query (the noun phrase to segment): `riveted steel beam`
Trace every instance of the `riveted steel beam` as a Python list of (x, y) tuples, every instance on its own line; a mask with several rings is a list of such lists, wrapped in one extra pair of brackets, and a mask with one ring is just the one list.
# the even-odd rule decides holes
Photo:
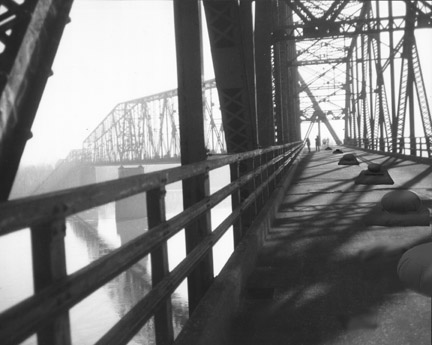
[(256, 143), (255, 116), (251, 105), (254, 92), (250, 90), (251, 86), (250, 80), (254, 80), (252, 76), (247, 77), (250, 72), (249, 64), (246, 60), (244, 42), (252, 42), (244, 38), (248, 34), (252, 34), (252, 28), (245, 30), (245, 18), (240, 16), (240, 6), (238, 1), (230, 0), (203, 1), (207, 23), (215, 74), (216, 84), (218, 91), (224, 129), (228, 153), (247, 151), (255, 147)]
[(9, 0), (1, 2), (6, 9), (0, 20), (0, 46), (2, 50), (0, 54), (0, 191), (0, 201), (8, 198), (26, 142), (32, 135), (30, 130), (47, 80), (51, 73), (51, 67), (65, 26), (68, 21), (72, 0), (28, 0), (23, 2)]

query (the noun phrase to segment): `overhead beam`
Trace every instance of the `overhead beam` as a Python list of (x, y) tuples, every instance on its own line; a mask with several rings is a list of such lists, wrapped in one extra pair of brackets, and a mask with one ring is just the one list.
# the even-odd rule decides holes
[[(391, 31), (401, 31), (405, 30), (405, 16), (382, 17), (378, 18), (364, 18), (361, 14), (356, 18), (346, 20), (324, 21), (320, 20), (313, 24), (307, 21), (306, 22), (287, 25), (272, 33), (272, 41), (277, 42), (283, 40), (302, 40), (324, 38), (346, 37), (355, 36), (359, 34), (373, 34)], [(432, 13), (425, 13), (416, 8), (416, 10), (413, 14), (414, 28), (432, 28)], [(371, 3), (365, 2), (363, 7), (369, 7)], [(308, 30), (312, 24), (316, 30)]]

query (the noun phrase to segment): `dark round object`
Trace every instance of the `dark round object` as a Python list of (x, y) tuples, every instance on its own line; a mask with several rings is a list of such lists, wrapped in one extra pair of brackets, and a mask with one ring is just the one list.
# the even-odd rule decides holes
[(415, 246), (404, 253), (398, 262), (397, 271), (399, 278), (406, 287), (426, 296), (432, 296), (432, 241)]
[(396, 190), (388, 193), (383, 196), (381, 200), (381, 204), (384, 210), (395, 213), (400, 213), (415, 212), (419, 210), (422, 204), (421, 200), (418, 195), (411, 191), (405, 190)]
[(355, 155), (353, 154), (346, 154), (343, 156), (343, 160), (346, 161), (357, 161)]
[(380, 164), (372, 163), (368, 165), (368, 170), (371, 172), (376, 173), (381, 171), (381, 166)]

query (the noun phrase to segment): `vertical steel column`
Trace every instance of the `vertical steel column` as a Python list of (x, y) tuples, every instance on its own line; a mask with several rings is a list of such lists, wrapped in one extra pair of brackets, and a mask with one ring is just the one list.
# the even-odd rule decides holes
[[(356, 108), (357, 110), (356, 103), (356, 98), (358, 94), (356, 88), (356, 84), (355, 71), (354, 66), (357, 66), (356, 62), (352, 60), (351, 67), (351, 79), (350, 84), (352, 88), (351, 99), (352, 108), (351, 109), (352, 133), (352, 137), (356, 142), (357, 140), (357, 120), (356, 115), (357, 113)], [(352, 59), (353, 58), (353, 54), (352, 53), (351, 58)]]
[[(412, 67), (413, 63), (413, 59), (410, 51), (410, 54), (406, 56), (408, 65), (407, 90), (407, 96), (409, 101), (408, 106), (409, 123), (410, 129), (410, 154), (414, 156), (416, 155), (416, 151), (415, 126), (414, 100), (414, 72)], [(407, 37), (404, 39), (412, 39)]]
[[(288, 66), (288, 96), (287, 94), (288, 102), (288, 119), (287, 123), (289, 132), (289, 137), (288, 142), (291, 142), (301, 140), (300, 102), (298, 87), (299, 83), (298, 77), (299, 75), (298, 70), (298, 66)], [(296, 40), (288, 40), (288, 60), (296, 62), (297, 60)], [(294, 21), (293, 18), (293, 13), (292, 9), (288, 5), (288, 9), (287, 20), (289, 25), (292, 25)]]
[[(31, 228), (32, 257), (34, 280), (34, 286), (35, 294), (58, 280), (67, 276), (66, 261), (66, 256), (64, 240), (66, 233), (66, 227), (65, 220), (56, 221), (56, 222), (39, 225)], [(37, 333), (38, 344), (43, 345), (71, 345), (71, 339), (69, 317), (69, 312), (67, 311), (57, 317)]]
[[(171, 299), (166, 299), (161, 305), (159, 309), (154, 315), (155, 331), (156, 345), (167, 345), (172, 344), (174, 337), (172, 318), (172, 310)], [(150, 229), (160, 224), (166, 220), (165, 201), (166, 192), (164, 188), (151, 190), (146, 193), (147, 203), (148, 229)], [(151, 252), (151, 260), (152, 286), (155, 287), (165, 276), (169, 274), (169, 267), (167, 242), (164, 242), (160, 247)]]
[[(372, 61), (373, 57), (372, 50), (372, 39), (370, 35), (367, 35), (367, 45), (368, 63), (369, 97), (369, 110), (368, 114), (369, 118), (367, 119), (369, 126), (370, 130), (368, 134), (370, 136), (370, 140), (369, 147), (376, 150), (374, 133), (374, 128), (377, 124), (376, 118), (376, 114), (374, 114), (373, 83), (373, 66)], [(368, 18), (369, 20), (370, 16), (369, 14)], [(367, 26), (370, 28), (370, 25)]]
[[(247, 84), (248, 100), (250, 104), (250, 116), (253, 120), (251, 122), (255, 128), (257, 122), (256, 105), (255, 71), (254, 41), (253, 19), (252, 6), (253, 0), (240, 0), (240, 7), (241, 33), (243, 48), (243, 59), (245, 67), (245, 73)], [(256, 128), (252, 131), (254, 136), (253, 141), (253, 148), (258, 141)]]
[(367, 82), (366, 84), (367, 76), (367, 55), (365, 51), (367, 42), (366, 43), (367, 36), (362, 34), (361, 45), (361, 57), (362, 63), (361, 96), (362, 103), (361, 120), (362, 131), (363, 135), (360, 139), (363, 140), (364, 147), (366, 147), (366, 138), (368, 137), (367, 122), (369, 120), (367, 117), (367, 98), (366, 94)]
[[(390, 58), (390, 84), (391, 100), (392, 122), (392, 151), (397, 153), (397, 131), (398, 123), (397, 119), (396, 100), (395, 72), (394, 58)], [(393, 10), (392, 1), (388, 0), (389, 22), (389, 47), (390, 57), (393, 52), (394, 48), (394, 25)]]
[[(357, 135), (358, 143), (360, 143), (363, 135), (363, 129), (361, 125), (362, 124), (361, 119), (360, 99), (361, 95), (360, 79), (359, 66), (359, 62), (358, 44), (357, 42), (355, 50), (356, 54), (355, 53), (356, 67), (355, 73), (356, 79), (355, 77), (356, 83), (356, 98), (357, 96), (356, 104), (357, 102), (356, 113)], [(357, 145), (361, 146), (361, 143)]]
[(413, 65), (413, 55), (412, 50), (415, 43), (414, 32), (414, 14), (410, 6), (406, 3), (406, 24), (405, 28), (404, 37), (403, 57), (408, 65), (407, 88), (407, 99), (409, 100), (408, 113), (409, 117), (410, 135), (410, 155), (416, 156), (415, 122), (414, 103), (414, 85), (415, 79)]
[[(296, 59), (295, 42), (294, 38), (287, 40), (281, 40), (274, 44), (275, 64), (274, 78), (276, 83), (275, 88), (276, 96), (278, 101), (276, 114), (277, 134), (277, 138), (278, 144), (288, 143), (293, 141), (300, 140), (300, 125), (298, 103), (298, 92), (296, 86), (298, 85), (297, 68), (293, 63)], [(292, 11), (285, 1), (278, 0), (274, 2), (274, 20), (277, 25), (276, 29), (292, 24)]]
[(345, 115), (344, 121), (345, 119), (345, 124), (344, 143), (347, 144), (349, 140), (350, 139), (351, 139), (353, 134), (352, 131), (352, 123), (350, 106), (351, 98), (351, 93), (350, 80), (352, 80), (351, 71), (351, 61), (349, 57), (348, 58), (346, 63), (346, 67), (345, 90), (345, 107), (344, 111)]
[[(201, 42), (200, 11), (197, 0), (175, 0), (174, 5), (174, 14), (177, 60), (178, 83), (179, 121), (180, 132), (181, 162), (184, 165), (205, 160), (206, 154), (204, 135), (202, 88), (201, 55)], [(188, 278), (189, 312), (192, 313), (212, 282), (213, 278), (213, 263), (212, 254), (210, 251)], [(185, 209), (209, 195), (209, 187), (208, 174), (204, 174), (194, 178), (183, 180), (183, 203)], [(185, 228), (186, 246), (187, 253), (191, 252), (202, 239), (211, 232), (210, 214), (207, 213)]]
[[(252, 3), (247, 0), (239, 2), (235, 0), (203, 0), (207, 23), (216, 81), (219, 97), (223, 123), (228, 153), (244, 152), (256, 148), (258, 139), (256, 125), (254, 74)], [(253, 212), (252, 208), (243, 211), (241, 218), (234, 225), (234, 244), (237, 245), (253, 218), (249, 212)], [(244, 161), (237, 164), (232, 164), (230, 168), (231, 180), (236, 180), (243, 174), (248, 172), (253, 168), (249, 161)], [(237, 208), (244, 199), (253, 191), (249, 184), (241, 188), (240, 193), (235, 193), (232, 198), (233, 208)]]
[(271, 43), (272, 21), (272, 8), (273, 0), (259, 1), (255, 2), (256, 8), (256, 13), (260, 14), (256, 16), (255, 33), (255, 48), (256, 70), (256, 84), (260, 86), (257, 89), (257, 104), (258, 136), (260, 147), (267, 147), (275, 144), (275, 125), (273, 111), (272, 88)]
[[(272, 68), (273, 66), (272, 74), (273, 92), (274, 112), (275, 134), (275, 143), (280, 144), (284, 142), (284, 134), (282, 130), (283, 126), (283, 117), (284, 107), (283, 96), (284, 94), (282, 80), (283, 62), (285, 50), (285, 41), (273, 43)], [(273, 2), (272, 15), (273, 22), (276, 30), (281, 26), (282, 19), (282, 12), (279, 7), (279, 3), (277, 0)]]
[[(383, 73), (381, 61), (381, 37), (378, 32), (376, 40), (377, 48), (377, 56), (375, 56), (376, 62), (376, 66), (378, 94), (377, 94), (379, 105), (378, 114), (375, 114), (375, 119), (378, 115), (379, 135), (379, 150), (383, 151), (385, 150), (384, 139), (384, 100), (383, 96), (384, 88), (383, 90), (384, 82)], [(376, 5), (377, 26), (380, 27), (380, 14), (379, 3), (377, 0)]]
[[(287, 99), (288, 105), (287, 112), (286, 131), (288, 131), (288, 137), (287, 142), (291, 142), (301, 140), (301, 132), (300, 109), (299, 92), (298, 87), (299, 83), (298, 76), (298, 66), (296, 66), (297, 59), (296, 42), (293, 38), (287, 41), (287, 58), (290, 63), (287, 67)], [(293, 24), (293, 10), (287, 5), (285, 1), (283, 2), (287, 7), (286, 24), (291, 25)], [(289, 34), (293, 35), (293, 31)]]
[(216, 84), (218, 91), (227, 148), (228, 153), (244, 152), (256, 148), (256, 119), (255, 114), (251, 107), (255, 102), (249, 98), (255, 91), (249, 89), (253, 80), (252, 67), (253, 56), (249, 55), (246, 59), (245, 55), (253, 52), (251, 46), (252, 28), (250, 24), (252, 17), (252, 10), (244, 3), (241, 9), (245, 11), (240, 16), (240, 7), (237, 0), (204, 0), (203, 3), (206, 17), (214, 68)]

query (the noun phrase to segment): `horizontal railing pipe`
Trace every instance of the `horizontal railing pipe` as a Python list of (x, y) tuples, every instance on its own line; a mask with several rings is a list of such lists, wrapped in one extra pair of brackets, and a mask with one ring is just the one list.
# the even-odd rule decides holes
[[(151, 311), (157, 309), (158, 305), (179, 286), (182, 281), (198, 264), (205, 256), (208, 252), (222, 237), (233, 223), (240, 217), (241, 213), (253, 203), (257, 195), (263, 192), (270, 182), (275, 180), (278, 175), (285, 167), (281, 166), (271, 174), (266, 182), (261, 184), (254, 193), (248, 196), (239, 207), (234, 210), (222, 223), (193, 250), (188, 255), (184, 260), (134, 307), (95, 344), (100, 345), (116, 345), (127, 344), (135, 334), (148, 320), (152, 315)], [(242, 176), (247, 182), (254, 177), (255, 173)], [(279, 161), (276, 157), (273, 161)], [(285, 164), (289, 165), (290, 161)]]
[[(208, 159), (207, 161), (157, 172), (120, 179), (7, 202), (0, 205), (0, 235), (29, 227), (35, 227), (45, 223), (49, 230), (51, 224), (85, 210), (140, 193), (158, 190), (163, 191), (166, 185), (207, 172), (214, 169), (272, 153), (269, 159), (260, 159), (264, 163), (242, 174), (242, 176), (170, 219), (152, 227), (146, 232), (74, 273), (58, 279), (26, 299), (0, 314), (0, 344), (13, 344), (24, 340), (66, 313), (72, 307), (144, 257), (166, 244), (168, 240), (195, 219), (238, 191), (248, 183), (259, 179), (260, 183), (232, 212), (229, 216), (170, 273), (162, 277), (159, 283), (122, 319), (100, 340), (100, 344), (126, 344), (156, 311), (160, 303), (167, 299), (234, 222), (240, 217), (243, 212), (265, 194), (271, 194), (279, 177), (301, 151), (304, 145), (299, 142), (244, 153)], [(166, 212), (162, 207), (159, 212)], [(164, 221), (164, 214), (159, 215)]]
[[(169, 169), (159, 172), (153, 172), (142, 175), (137, 175), (75, 188), (68, 189), (57, 192), (43, 194), (36, 196), (8, 201), (0, 204), (0, 236), (14, 231), (39, 224), (47, 219), (53, 220), (65, 218), (73, 214), (144, 192), (204, 173), (238, 161), (247, 159), (268, 152), (272, 148), (266, 148), (244, 153), (236, 154)], [(287, 144), (288, 148), (294, 144)]]

